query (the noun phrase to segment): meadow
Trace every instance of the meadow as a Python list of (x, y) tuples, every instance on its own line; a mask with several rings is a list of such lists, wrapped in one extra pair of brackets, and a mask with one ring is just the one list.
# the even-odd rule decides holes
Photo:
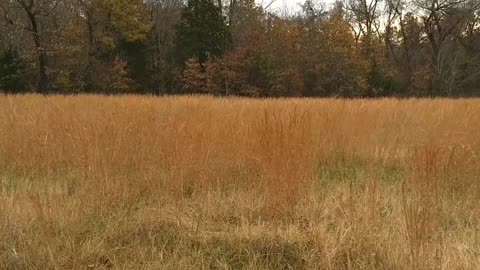
[(480, 99), (403, 99), (349, 100), (333, 99), (266, 99), (219, 98), (204, 96), (163, 97), (129, 96), (104, 97), (91, 95), (60, 96), (19, 95), (15, 96), (0, 96), (0, 269), (478, 269), (480, 260)]

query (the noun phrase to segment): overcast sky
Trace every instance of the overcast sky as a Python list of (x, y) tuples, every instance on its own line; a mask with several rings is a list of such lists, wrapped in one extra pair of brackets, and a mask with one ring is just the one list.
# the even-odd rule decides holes
[[(268, 10), (273, 12), (284, 13), (292, 13), (300, 11), (301, 9), (300, 5), (304, 3), (306, 1), (304, 0), (256, 0), (256, 2), (264, 6), (269, 6)], [(328, 4), (327, 5), (334, 2), (336, 0), (316, 0), (318, 1), (313, 1), (319, 3)]]
[(305, 1), (303, 0), (256, 0), (257, 2), (258, 3), (263, 5), (264, 6), (269, 6), (269, 11), (284, 12), (286, 8), (288, 12), (292, 12), (300, 10), (299, 4), (303, 3)]

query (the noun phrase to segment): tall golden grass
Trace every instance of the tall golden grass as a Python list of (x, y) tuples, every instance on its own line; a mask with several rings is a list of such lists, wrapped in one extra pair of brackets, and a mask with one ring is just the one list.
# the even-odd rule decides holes
[(192, 96), (188, 97), (149, 97), (51, 96), (0, 96), (0, 269), (478, 269), (480, 262), (480, 99), (393, 99), (371, 100), (303, 99), (262, 100)]

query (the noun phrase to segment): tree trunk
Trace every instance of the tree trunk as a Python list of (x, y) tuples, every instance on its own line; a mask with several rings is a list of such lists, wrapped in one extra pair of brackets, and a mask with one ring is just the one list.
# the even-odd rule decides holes
[(27, 12), (32, 28), (32, 35), (34, 40), (37, 56), (38, 56), (39, 70), (38, 92), (44, 95), (48, 94), (50, 89), (49, 88), (49, 80), (47, 72), (48, 58), (44, 48), (42, 46), (39, 33), (38, 26), (37, 18), (31, 12)]
[(88, 39), (88, 58), (86, 74), (86, 88), (88, 92), (92, 91), (95, 87), (94, 88), (95, 82), (94, 84), (95, 64), (95, 58), (97, 53), (96, 50), (95, 39), (94, 35), (95, 35), (94, 31), (95, 31), (92, 19), (92, 14), (91, 10), (87, 7), (86, 16), (87, 31)]

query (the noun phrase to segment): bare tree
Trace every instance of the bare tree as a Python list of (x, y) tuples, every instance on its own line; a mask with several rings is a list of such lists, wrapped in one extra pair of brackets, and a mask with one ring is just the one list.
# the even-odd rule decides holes
[[(48, 16), (54, 11), (60, 1), (61, 0), (1, 0), (0, 5), (0, 19), (14, 27), (30, 33), (32, 37), (35, 46), (35, 50), (37, 55), (39, 80), (38, 83), (38, 91), (43, 94), (48, 94), (50, 89), (50, 83), (48, 73), (48, 57), (42, 38), (42, 34), (40, 24), (40, 18)], [(17, 10), (23, 11), (23, 18), (18, 18)]]
[(457, 55), (457, 46), (458, 36), (462, 34), (465, 24), (468, 24), (469, 15), (478, 11), (480, 7), (480, 2), (477, 0), (416, 0), (415, 5), (422, 11), (420, 17), (421, 17), (425, 33), (427, 37), (431, 51), (432, 85), (433, 94), (451, 94), (455, 86)]
[(152, 25), (152, 31), (149, 43), (151, 53), (150, 58), (151, 67), (153, 75), (153, 89), (156, 94), (160, 94), (166, 92), (168, 77), (172, 75), (169, 73), (175, 61), (174, 52), (175, 41), (176, 35), (175, 26), (179, 21), (183, 4), (183, 0), (148, 0), (150, 1), (145, 1), (149, 15), (149, 19)]
[(356, 33), (357, 39), (362, 35), (366, 40), (366, 42), (371, 39), (373, 34), (380, 34), (380, 25), (381, 10), (380, 6), (383, 0), (344, 0), (346, 10), (349, 12), (350, 18), (354, 24), (354, 30)]

